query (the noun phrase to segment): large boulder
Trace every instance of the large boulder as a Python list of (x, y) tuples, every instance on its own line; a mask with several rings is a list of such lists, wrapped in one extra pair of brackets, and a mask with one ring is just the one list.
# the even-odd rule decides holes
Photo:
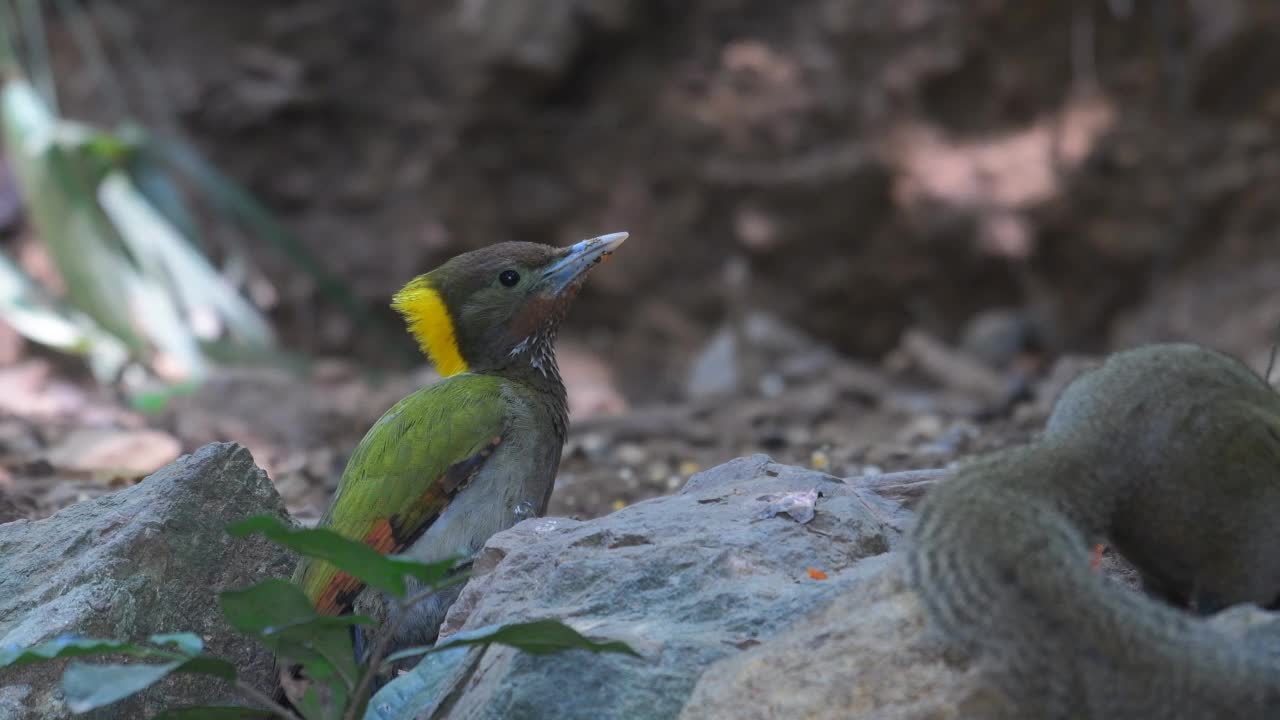
[[(263, 688), (270, 687), (272, 659), (267, 651), (234, 634), (222, 620), (217, 601), (218, 591), (246, 586), (269, 577), (288, 575), (293, 561), (289, 553), (261, 538), (233, 539), (225, 531), (226, 524), (251, 515), (267, 513), (287, 519), (281, 499), (247, 450), (233, 443), (210, 444), (171, 463), (133, 487), (66, 508), (49, 518), (36, 521), (21, 520), (0, 525), (0, 646), (36, 644), (67, 634), (143, 641), (149, 634), (188, 631), (203, 637), (210, 652), (234, 661), (245, 681)], [(61, 699), (59, 683), (64, 661), (0, 670), (0, 719), (59, 719), (71, 716)], [(239, 698), (222, 682), (201, 676), (183, 675), (169, 678), (146, 691), (88, 716), (101, 719), (142, 719), (166, 708), (195, 703), (223, 702)]]
[[(727, 720), (781, 718), (881, 718), (885, 720), (1007, 720), (1017, 716), (1007, 698), (983, 675), (981, 666), (946, 651), (928, 629), (918, 598), (907, 586), (897, 546), (912, 515), (889, 496), (909, 504), (931, 483), (948, 481), (946, 471), (920, 471), (842, 480), (809, 470), (779, 465), (760, 455), (743, 458), (694, 476), (679, 494), (638, 503), (606, 517), (584, 522), (555, 518), (531, 519), (491, 538), (475, 564), (477, 573), (449, 612), (441, 637), (496, 624), (554, 617), (585, 634), (626, 641), (644, 657), (573, 652), (535, 656), (503, 647), (457, 648), (427, 657), (417, 668), (383, 688), (370, 707), (375, 720), (536, 718)], [(1215, 616), (1211, 622), (1245, 642), (1274, 649), (1280, 639), (1280, 615), (1242, 607)], [(1114, 581), (1134, 584), (1128, 566), (1109, 556), (1103, 568)], [(813, 518), (803, 521), (817, 490)]]
[[(447, 718), (615, 718), (633, 720), (677, 717), (705, 666), (768, 640), (775, 633), (876, 575), (899, 539), (904, 515), (896, 504), (823, 473), (775, 464), (764, 455), (739, 459), (693, 477), (680, 494), (649, 500), (589, 522), (547, 518), (526, 521), (492, 538), (477, 560), (477, 571), (488, 573), (471, 581), (449, 613), (442, 635), (498, 623), (556, 617), (586, 634), (624, 640), (642, 654), (644, 659), (573, 651), (555, 655), (533, 655), (498, 646), (467, 655), (465, 668), (451, 672), (454, 691), (423, 694), (433, 699), (381, 717), (421, 717), (436, 709)], [(804, 519), (805, 495), (818, 490), (814, 517), (803, 524), (787, 514), (763, 517), (793, 501), (796, 515)], [(373, 704), (378, 713), (394, 705), (395, 682)]]

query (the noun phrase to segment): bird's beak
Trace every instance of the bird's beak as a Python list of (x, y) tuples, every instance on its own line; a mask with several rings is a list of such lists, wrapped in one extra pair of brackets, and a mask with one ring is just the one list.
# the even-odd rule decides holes
[(629, 234), (624, 231), (600, 236), (579, 242), (565, 249), (564, 255), (549, 265), (543, 272), (543, 283), (549, 294), (557, 295), (581, 282), (589, 269), (609, 255), (628, 238)]

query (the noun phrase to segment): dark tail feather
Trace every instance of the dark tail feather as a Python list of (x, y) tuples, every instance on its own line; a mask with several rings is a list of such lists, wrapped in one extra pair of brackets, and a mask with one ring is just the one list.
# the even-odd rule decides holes
[[(351, 628), (354, 653), (358, 665), (363, 665), (368, 659), (368, 654), (371, 649), (369, 646), (369, 638), (362, 626), (354, 625)], [(375, 674), (370, 687), (370, 696), (376, 693), (386, 682), (385, 678), (380, 674)]]
[(353, 624), (350, 628), (355, 659), (357, 664), (360, 665), (364, 663), (368, 650), (365, 635), (361, 626)]

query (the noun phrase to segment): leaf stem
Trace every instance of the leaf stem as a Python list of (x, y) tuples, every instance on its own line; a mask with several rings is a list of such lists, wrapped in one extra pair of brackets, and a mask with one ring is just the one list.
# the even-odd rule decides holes
[(365, 698), (388, 650), (391, 640), (400, 628), (407, 615), (407, 610), (436, 593), (446, 584), (428, 586), (398, 602), (395, 615), (385, 629), (379, 635), (377, 641), (369, 655), (366, 665), (343, 720), (357, 720), (357, 714), (364, 703)]
[(242, 680), (237, 679), (234, 684), (240, 692), (252, 700), (264, 706), (278, 716), (287, 720), (303, 720), (300, 716), (277, 702), (271, 697), (252, 686)]
[(355, 681), (346, 671), (341, 662), (337, 662), (324, 651), (318, 643), (314, 649), (318, 654), (332, 665), (334, 669), (341, 677), (349, 692), (355, 687)]

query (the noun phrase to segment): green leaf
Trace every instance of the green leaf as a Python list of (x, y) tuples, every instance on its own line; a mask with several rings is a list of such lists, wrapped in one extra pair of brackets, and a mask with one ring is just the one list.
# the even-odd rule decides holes
[(532, 654), (550, 654), (573, 649), (584, 649), (593, 652), (603, 652), (627, 654), (637, 658), (642, 657), (628, 645), (620, 641), (594, 641), (578, 633), (570, 627), (556, 620), (547, 619), (523, 623), (492, 625), (456, 634), (434, 646), (423, 646), (405, 649), (388, 655), (383, 662), (388, 663), (407, 658), (439, 652), (467, 645), (479, 645), (498, 644), (510, 646)]
[[(223, 659), (206, 656), (198, 656), (159, 664), (90, 664), (75, 662), (69, 664), (63, 675), (62, 684), (68, 706), (76, 714), (115, 702), (144, 689), (172, 673), (192, 673), (210, 675), (235, 683), (237, 675), (235, 666)], [(66, 649), (78, 648), (80, 652), (60, 652), (58, 657), (96, 653), (125, 653), (146, 656), (172, 656), (173, 653), (111, 641), (99, 641), (95, 646), (85, 642), (64, 645)], [(152, 636), (153, 642), (176, 643), (185, 650), (191, 648), (192, 644), (186, 634)]]
[(456, 634), (432, 647), (412, 648), (386, 656), (384, 663), (420, 655), (428, 655), (411, 670), (398, 676), (378, 691), (370, 702), (365, 720), (410, 720), (420, 717), (435, 717), (444, 701), (471, 677), (472, 668), (479, 662), (480, 654), (469, 652), (476, 646), (502, 644), (535, 654), (546, 654), (575, 649), (640, 656), (626, 644), (618, 641), (595, 641), (585, 637), (559, 621), (547, 619), (530, 622), (488, 626)]
[(198, 655), (203, 649), (203, 640), (198, 635), (191, 633), (154, 634), (148, 638), (149, 642), (158, 645), (165, 645), (170, 644), (176, 646), (179, 651), (190, 656)]
[(255, 637), (274, 652), (303, 664), (311, 678), (324, 682), (336, 676), (346, 684), (353, 683), (358, 671), (349, 630), (351, 624), (372, 622), (364, 616), (331, 617), (318, 615), (302, 590), (285, 580), (271, 579), (242, 590), (221, 592), (219, 597), (224, 617), (232, 627), (243, 634)]
[(326, 617), (321, 616), (309, 622), (276, 630), (259, 637), (262, 642), (275, 650), (277, 654), (294, 658), (305, 666), (310, 676), (332, 685), (335, 692), (343, 688), (353, 690), (359, 675), (359, 667), (355, 657), (350, 626), (354, 624), (373, 624), (371, 619), (361, 616)]
[(258, 531), (275, 542), (307, 556), (324, 560), (371, 586), (403, 598), (407, 591), (404, 576), (408, 575), (428, 585), (439, 586), (448, 576), (448, 572), (456, 563), (458, 558), (450, 558), (434, 563), (422, 563), (411, 560), (382, 555), (363, 543), (346, 538), (331, 530), (323, 528), (306, 529), (289, 527), (275, 517), (263, 515), (252, 517), (232, 524), (227, 528), (230, 534), (238, 538)]
[[(620, 653), (639, 658), (640, 654), (622, 641), (594, 641), (582, 635), (564, 623), (550, 618), (535, 621), (502, 625), (493, 625), (454, 635), (433, 647), (432, 651), (459, 645), (502, 644), (533, 654), (550, 654), (573, 649), (580, 649), (601, 653)], [(406, 650), (396, 655), (410, 652)]]
[(95, 161), (102, 168), (109, 168), (128, 163), (138, 150), (135, 144), (121, 135), (77, 123), (65, 122), (66, 127), (72, 128), (76, 131), (63, 136), (65, 143), (81, 151), (84, 156)]
[(195, 656), (181, 663), (173, 672), (178, 673), (207, 675), (217, 677), (232, 683), (236, 681), (238, 676), (236, 666), (225, 659), (209, 656)]
[(317, 614), (307, 597), (298, 586), (281, 579), (270, 579), (241, 590), (225, 591), (220, 594), (220, 602), (224, 616), (232, 627), (243, 634), (257, 636), (269, 636), (278, 635), (290, 630), (313, 628), (344, 627), (359, 624), (370, 625), (375, 623), (373, 619), (362, 615), (329, 616)]
[(154, 716), (151, 720), (267, 720), (275, 717), (273, 712), (256, 708), (229, 706), (193, 706), (166, 710)]
[(315, 610), (303, 592), (296, 586), (282, 579), (270, 579), (241, 590), (224, 591), (219, 594), (221, 608), (228, 623), (239, 632), (249, 635), (260, 635), (265, 631), (275, 627), (292, 625), (312, 619), (316, 616)]
[(65, 636), (48, 642), (28, 647), (14, 647), (0, 650), (0, 667), (17, 666), (59, 658), (114, 654), (119, 653), (141, 657), (156, 656), (171, 658), (171, 654), (123, 641)]
[(110, 704), (143, 690), (170, 674), (183, 663), (176, 661), (157, 665), (143, 664), (111, 664), (93, 665), (76, 662), (71, 663), (63, 674), (62, 685), (67, 705), (73, 713), (81, 713)]
[(330, 714), (326, 711), (325, 704), (321, 701), (319, 693), (316, 687), (312, 685), (305, 691), (300, 703), (299, 709), (303, 716), (308, 720), (322, 720)]

